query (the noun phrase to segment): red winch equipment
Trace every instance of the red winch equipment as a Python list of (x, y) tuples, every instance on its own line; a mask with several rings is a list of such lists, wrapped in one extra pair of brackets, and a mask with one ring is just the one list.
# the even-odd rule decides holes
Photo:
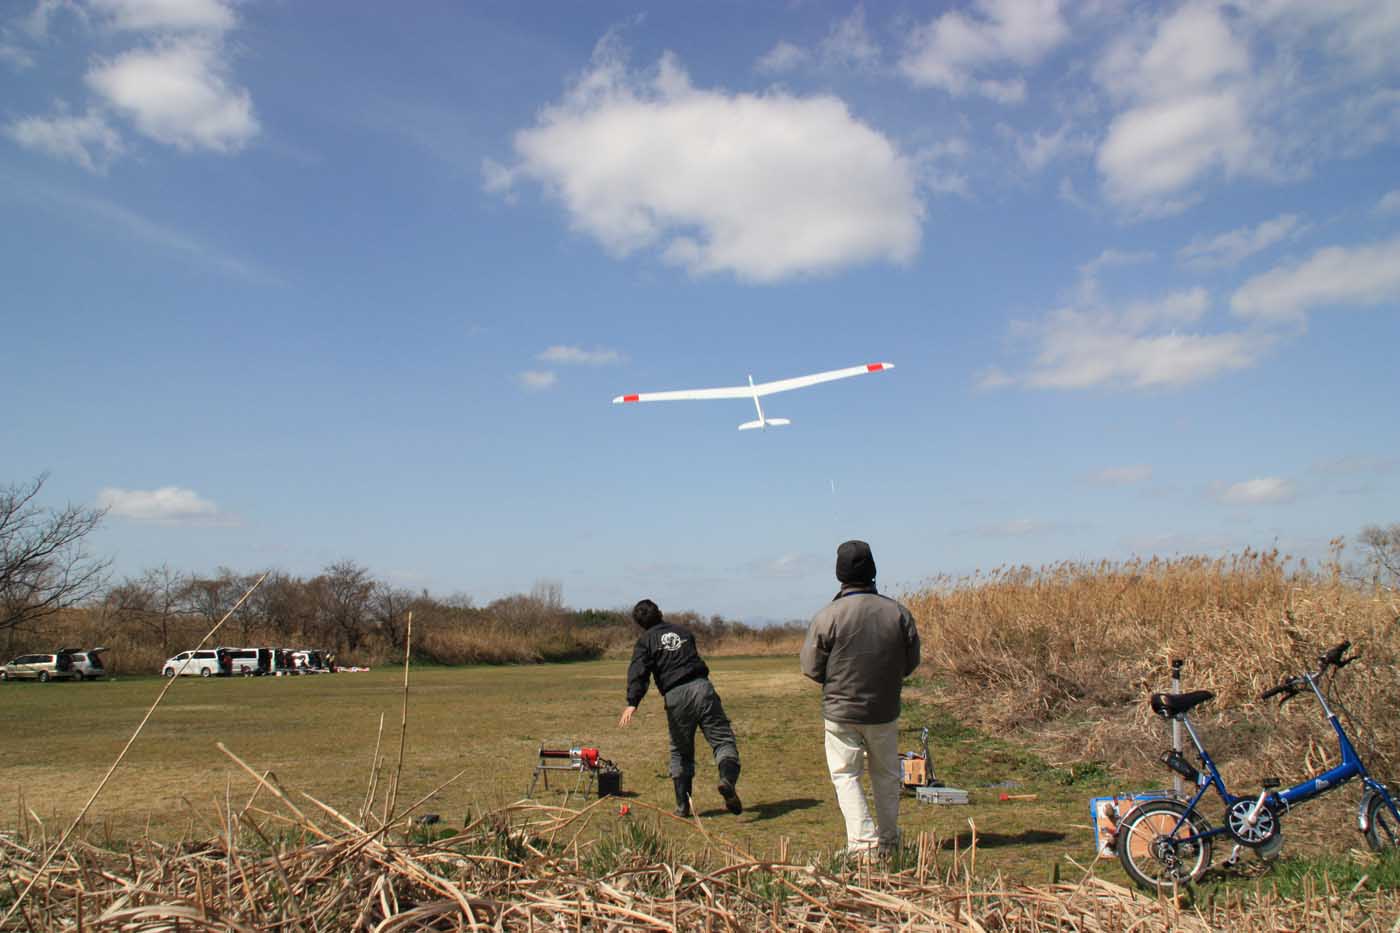
[(525, 796), (532, 799), (537, 782), (543, 777), (545, 790), (549, 790), (548, 775), (551, 771), (574, 772), (577, 776), (572, 789), (565, 789), (565, 803), (571, 794), (584, 793), (587, 787), (596, 783), (598, 797), (617, 795), (621, 789), (621, 772), (612, 761), (601, 757), (599, 749), (595, 747), (573, 746), (564, 749), (547, 747), (541, 744), (530, 784)]

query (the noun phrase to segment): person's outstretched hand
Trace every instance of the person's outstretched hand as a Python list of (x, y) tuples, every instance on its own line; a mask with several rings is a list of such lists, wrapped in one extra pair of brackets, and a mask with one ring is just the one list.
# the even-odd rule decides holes
[(623, 728), (629, 725), (636, 710), (636, 706), (627, 706), (622, 713), (618, 725)]

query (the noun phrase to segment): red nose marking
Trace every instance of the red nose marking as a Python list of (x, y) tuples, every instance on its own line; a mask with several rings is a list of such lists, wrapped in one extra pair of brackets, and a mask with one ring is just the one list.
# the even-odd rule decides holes
[(871, 372), (883, 370), (883, 364), (879, 363), (872, 363), (867, 365), (867, 371)]

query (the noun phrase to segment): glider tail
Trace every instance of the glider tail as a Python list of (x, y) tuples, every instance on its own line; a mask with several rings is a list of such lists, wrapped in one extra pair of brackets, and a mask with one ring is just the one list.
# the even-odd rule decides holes
[(782, 426), (790, 424), (790, 420), (783, 418), (769, 418), (765, 419), (746, 422), (740, 425), (738, 429), (742, 431), (747, 430), (765, 428), (769, 426)]

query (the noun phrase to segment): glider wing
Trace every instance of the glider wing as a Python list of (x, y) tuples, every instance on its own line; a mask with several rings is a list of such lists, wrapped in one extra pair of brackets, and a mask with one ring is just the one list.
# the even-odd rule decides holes
[(865, 374), (869, 372), (878, 372), (895, 368), (892, 363), (879, 362), (758, 384), (753, 387), (751, 394), (762, 396), (805, 387), (826, 382)]
[(636, 402), (741, 398), (752, 398), (800, 388), (836, 380), (895, 368), (891, 363), (879, 362), (752, 385), (686, 390), (626, 394), (613, 398), (613, 404)]
[(613, 403), (683, 400), (697, 400), (739, 398), (753, 398), (754, 388), (747, 385), (729, 387), (627, 394), (613, 398)]

